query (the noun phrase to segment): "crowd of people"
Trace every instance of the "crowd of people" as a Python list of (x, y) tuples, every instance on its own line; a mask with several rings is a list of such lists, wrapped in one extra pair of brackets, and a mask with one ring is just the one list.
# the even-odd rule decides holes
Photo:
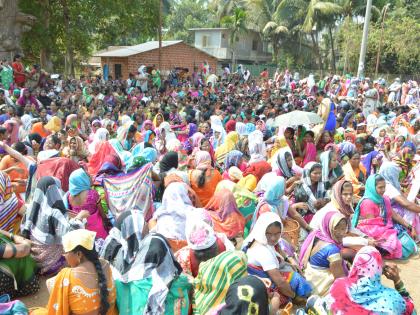
[[(316, 81), (314, 74), (302, 79), (286, 70), (270, 74), (267, 69), (254, 78), (241, 64), (235, 72), (226, 67), (219, 77), (205, 63), (190, 74), (171, 71), (166, 78), (154, 67), (142, 67), (127, 79), (82, 76), (78, 79), (66, 79), (46, 73), (37, 65), (27, 72), (18, 54), (12, 62), (2, 62), (0, 73), (0, 314), (128, 314), (220, 315), (271, 314), (415, 314), (414, 302), (400, 277), (398, 266), (391, 260), (406, 260), (417, 254), (420, 231), (420, 100), (418, 84), (414, 81), (388, 83), (384, 80), (331, 75)], [(315, 125), (281, 125), (276, 117), (296, 110), (317, 113), (323, 122)], [(18, 299), (40, 290), (40, 279), (48, 279), (49, 304), (29, 309)], [(382, 275), (394, 282), (393, 289), (382, 284)]]

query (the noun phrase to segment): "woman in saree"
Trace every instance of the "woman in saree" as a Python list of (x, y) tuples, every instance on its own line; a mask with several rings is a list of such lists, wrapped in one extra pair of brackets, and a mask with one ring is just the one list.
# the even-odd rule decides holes
[(249, 164), (247, 168), (246, 168), (243, 173), (243, 177), (240, 181), (239, 179), (238, 185), (249, 190), (250, 191), (254, 191), (257, 186), (258, 183), (265, 174), (271, 172), (272, 169), (270, 164), (268, 163), (264, 160), (260, 161)]
[[(147, 313), (154, 314), (187, 315), (190, 304), (188, 293), (191, 287), (186, 276), (181, 274), (182, 268), (176, 260), (168, 242), (162, 235), (155, 233), (148, 234), (142, 238), (147, 230), (135, 226), (137, 220), (133, 217), (132, 222), (124, 223), (117, 228), (115, 241), (105, 248), (102, 256), (111, 262), (116, 286), (118, 311), (120, 315), (142, 314)], [(138, 242), (138, 246), (132, 247), (132, 242)]]
[(84, 142), (83, 142), (82, 138), (78, 137), (70, 137), (68, 140), (68, 145), (64, 147), (62, 152), (62, 156), (70, 159), (77, 163), (81, 162), (82, 161), (87, 161), (88, 153), (86, 150)]
[(280, 149), (276, 155), (275, 154), (274, 159), (272, 162), (272, 166), (274, 162), (273, 168), (278, 176), (284, 177), (286, 181), (286, 190), (285, 194), (290, 195), (293, 191), (296, 185), (297, 185), (302, 173), (302, 169), (297, 166), (289, 149), (285, 148), (286, 149)]
[[(194, 281), (194, 290), (193, 313), (198, 315), (207, 314), (215, 308), (220, 306), (224, 301), (229, 287), (234, 281), (247, 275), (247, 259), (245, 253), (238, 251), (226, 251), (213, 258), (206, 261), (200, 264), (198, 274)], [(213, 280), (217, 278), (217, 282)]]
[(195, 158), (195, 169), (190, 171), (189, 172), (189, 179), (191, 187), (195, 192), (200, 200), (201, 204), (205, 205), (209, 202), (213, 195), (217, 185), (222, 179), (222, 177), (218, 170), (214, 169), (211, 164), (211, 157), (209, 153), (205, 151), (197, 151)]
[(118, 314), (116, 306), (116, 290), (112, 276), (111, 269), (108, 262), (99, 258), (95, 248), (95, 232), (80, 229), (66, 233), (62, 239), (62, 245), (65, 259), (69, 267), (64, 268), (53, 278), (47, 280), (47, 286), (50, 292), (50, 297), (46, 308), (39, 308), (32, 311), (31, 314), (36, 315), (57, 314), (61, 315), (70, 314), (114, 315)]
[(343, 247), (342, 244), (343, 237), (347, 234), (348, 228), (348, 222), (345, 216), (339, 212), (332, 211), (325, 214), (322, 221), (320, 228), (310, 233), (302, 245), (301, 249), (299, 262), (300, 266), (304, 271), (304, 275), (307, 281), (309, 281), (314, 289), (314, 293), (320, 296), (325, 296), (328, 292), (330, 287), (336, 279), (345, 276), (348, 271), (340, 252)]
[(65, 207), (62, 197), (61, 186), (60, 181), (53, 177), (45, 176), (38, 181), (31, 206), (25, 217), (23, 224), (22, 235), (26, 238), (32, 240), (32, 255), (40, 268), (40, 273), (49, 275), (54, 274), (64, 265), (62, 242), (62, 237), (68, 232), (72, 230), (84, 228), (83, 219), (88, 217), (89, 212), (82, 209), (76, 217), (70, 219), (68, 211)]
[(219, 145), (215, 151), (215, 156), (217, 163), (222, 164), (223, 164), (228, 153), (234, 149), (236, 144), (237, 143), (239, 139), (239, 134), (235, 131), (233, 131), (226, 135), (226, 137), (224, 143)]
[[(364, 246), (357, 254), (347, 277), (337, 279), (332, 286), (329, 294), (325, 299), (327, 309), (333, 314), (358, 314), (362, 315), (377, 314), (384, 314), (407, 315), (415, 314), (413, 301), (400, 278), (397, 266), (389, 263), (383, 264), (381, 253), (372, 246)], [(395, 289), (385, 287), (381, 282), (381, 276), (382, 274), (394, 283)]]
[(159, 128), (161, 124), (161, 123), (165, 121), (163, 115), (160, 113), (158, 113), (158, 115), (157, 113), (153, 119), (153, 125), (155, 129)]
[(94, 134), (93, 137), (92, 141), (88, 146), (88, 150), (90, 154), (94, 154), (98, 149), (100, 145), (104, 142), (109, 140), (110, 136), (109, 131), (105, 128), (98, 128)]
[(274, 211), (261, 214), (249, 235), (244, 241), (242, 247), (248, 258), (248, 273), (269, 280), (272, 284), (270, 288), (270, 292), (277, 292), (280, 296), (280, 305), (285, 305), (292, 299), (297, 297), (304, 298), (310, 295), (312, 289), (310, 285), (296, 270), (296, 263), (292, 257), (288, 257), (280, 248), (279, 243), (281, 237), (282, 229), (281, 219)]
[(224, 180), (225, 179), (229, 179), (229, 175), (228, 173), (229, 169), (233, 166), (238, 167), (240, 170), (241, 166), (244, 170), (243, 165), (243, 153), (237, 150), (234, 150), (229, 152), (226, 156), (223, 167), (224, 171), (222, 175)]
[(31, 245), (30, 241), (22, 237), (0, 229), (0, 296), (7, 294), (13, 299), (24, 296), (35, 294), (40, 288), (38, 275), (36, 273), (37, 266), (30, 254)]
[(180, 264), (183, 270), (183, 272), (193, 277), (193, 278), (197, 277), (200, 263), (204, 262), (214, 257), (227, 250), (232, 250), (235, 248), (231, 245), (232, 248), (226, 248), (226, 247), (222, 239), (218, 237), (212, 227), (203, 220), (197, 220), (196, 216), (193, 216), (187, 219), (186, 234), (188, 245), (175, 253), (175, 257)]
[(258, 201), (257, 197), (251, 192), (245, 188), (242, 187), (232, 181), (228, 180), (221, 180), (217, 186), (215, 192), (216, 193), (221, 190), (226, 189), (232, 192), (233, 194), (239, 211), (245, 219), (244, 237), (246, 237), (249, 233), (252, 221), (252, 217), (254, 213), (256, 205), (257, 205)]
[(230, 190), (226, 189), (220, 189), (222, 190), (215, 191), (213, 196), (210, 200), (205, 206), (207, 210), (212, 219), (214, 228), (216, 232), (224, 233), (230, 239), (234, 239), (243, 235), (245, 224), (245, 219), (239, 211), (233, 194)]
[(323, 152), (320, 156), (320, 160), (322, 167), (322, 181), (324, 185), (325, 190), (330, 190), (339, 179), (343, 176), (343, 172), (338, 162), (338, 156), (335, 150), (330, 150)]
[[(366, 183), (366, 189), (364, 195), (356, 207), (352, 220), (352, 226), (372, 238), (376, 241), (376, 246), (387, 259), (407, 259), (414, 251), (414, 247), (409, 245), (414, 242), (408, 234), (401, 240), (398, 236), (404, 233), (404, 228), (411, 232), (412, 236), (416, 237), (415, 231), (412, 226), (392, 210), (390, 199), (384, 195), (386, 187), (386, 181), (381, 175), (376, 174), (369, 177)], [(394, 226), (394, 221), (403, 227)], [(406, 249), (403, 250), (402, 241)]]
[(347, 163), (343, 166), (344, 178), (352, 183), (355, 195), (362, 196), (364, 192), (365, 188), (364, 183), (366, 180), (366, 170), (361, 162), (361, 154), (354, 150), (348, 154), (349, 159)]
[(71, 217), (75, 216), (83, 210), (87, 210), (89, 212), (89, 216), (87, 219), (86, 229), (96, 233), (97, 237), (104, 240), (108, 234), (105, 224), (106, 217), (102, 209), (100, 196), (97, 191), (91, 188), (91, 180), (87, 173), (81, 168), (72, 172), (69, 178), (69, 191), (65, 196), (64, 201)]
[(296, 186), (294, 193), (295, 203), (307, 203), (307, 207), (298, 206), (298, 211), (307, 223), (310, 223), (314, 214), (320, 209), (326, 205), (330, 201), (326, 197), (326, 191), (324, 185), (322, 181), (322, 165), (318, 163), (312, 162), (305, 166), (303, 173), (302, 180), (300, 184)]
[(262, 132), (258, 130), (256, 130), (249, 134), (248, 139), (248, 146), (250, 157), (249, 163), (251, 164), (254, 163), (264, 161), (266, 160), (266, 148), (264, 140), (264, 136)]
[[(379, 174), (385, 179), (386, 183), (386, 188), (384, 194), (386, 196), (391, 200), (391, 205), (394, 211), (398, 214), (411, 225), (416, 232), (417, 236), (420, 235), (420, 219), (419, 215), (420, 211), (420, 206), (414, 202), (408, 200), (405, 196), (401, 191), (401, 186), (399, 178), (401, 172), (401, 168), (394, 162), (385, 162), (379, 170)], [(417, 238), (413, 240), (417, 241)]]
[(383, 159), (383, 155), (379, 152), (375, 150), (370, 152), (364, 157), (362, 163), (366, 170), (366, 177), (368, 177), (374, 174), (378, 173), (380, 167)]
[(326, 131), (332, 132), (334, 131), (336, 127), (335, 106), (334, 102), (331, 99), (327, 98), (323, 98), (318, 108), (318, 114), (324, 121), (324, 125), (323, 129)]
[(302, 160), (301, 167), (305, 167), (308, 163), (316, 161), (316, 157), (317, 153), (315, 144), (314, 143), (315, 135), (313, 131), (306, 131), (305, 134), (304, 139), (301, 146), (298, 146), (298, 149), (299, 155)]
[(0, 229), (9, 232), (18, 233), (21, 219), (24, 216), (26, 208), (24, 202), (16, 197), (10, 178), (4, 171), (0, 171)]
[(156, 222), (155, 230), (167, 238), (169, 243), (174, 251), (175, 252), (179, 249), (187, 245), (185, 233), (186, 218), (196, 210), (190, 198), (188, 187), (185, 183), (179, 182), (173, 182), (166, 187), (163, 194), (161, 206), (156, 209), (153, 216), (154, 222), (148, 224), (151, 225)]

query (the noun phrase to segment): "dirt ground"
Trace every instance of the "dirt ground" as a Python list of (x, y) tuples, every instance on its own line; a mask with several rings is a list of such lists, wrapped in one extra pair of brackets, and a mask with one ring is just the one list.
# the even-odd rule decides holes
[[(418, 310), (420, 310), (420, 256), (415, 256), (406, 261), (401, 261), (395, 262), (399, 266), (401, 277), (404, 282), (405, 286), (410, 293), (413, 299)], [(20, 299), (25, 303), (28, 308), (34, 307), (45, 306), (47, 303), (49, 297), (45, 282), (46, 278), (42, 278), (41, 289), (36, 295)], [(383, 282), (385, 286), (393, 287), (392, 282), (384, 278)]]

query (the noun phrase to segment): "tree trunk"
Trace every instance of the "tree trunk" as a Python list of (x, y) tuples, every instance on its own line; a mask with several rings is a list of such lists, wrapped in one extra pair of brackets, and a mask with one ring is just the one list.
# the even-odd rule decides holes
[(322, 76), (323, 69), (322, 64), (322, 60), (319, 49), (318, 44), (316, 40), (313, 32), (311, 32), (311, 37), (313, 45), (314, 52), (318, 61), (318, 67), (320, 72), (321, 78)]
[[(41, 68), (48, 72), (52, 72), (53, 70), (53, 65), (51, 59), (51, 52), (49, 48), (48, 42), (46, 42), (45, 46), (40, 48), (40, 62)], [(51, 18), (50, 9), (50, 2), (49, 0), (45, 0), (41, 2), (41, 4), (43, 9), (42, 12), (42, 17), (44, 30), (48, 31), (50, 26), (50, 16)]]
[(278, 65), (278, 55), (279, 51), (278, 46), (278, 40), (275, 36), (273, 39), (273, 62), (274, 62), (277, 67)]
[(331, 61), (332, 63), (332, 68), (334, 75), (336, 72), (335, 53), (334, 48), (334, 41), (331, 27), (329, 24), (328, 28), (330, 39), (332, 59)]
[(70, 77), (74, 78), (75, 76), (74, 61), (74, 53), (73, 48), (71, 42), (70, 33), (71, 35), (70, 28), (70, 13), (68, 5), (67, 0), (61, 0), (61, 2), (63, 9), (63, 18), (65, 33), (65, 45), (66, 49), (65, 60), (65, 75), (67, 78)]

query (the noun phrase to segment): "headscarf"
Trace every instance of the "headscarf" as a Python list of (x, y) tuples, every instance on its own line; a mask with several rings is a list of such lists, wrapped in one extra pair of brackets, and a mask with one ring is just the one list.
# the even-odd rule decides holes
[(236, 121), (231, 119), (231, 120), (228, 121), (225, 126), (226, 132), (229, 133), (233, 131), (236, 131)]
[(248, 166), (243, 173), (243, 177), (247, 177), (246, 176), (251, 174), (255, 176), (257, 180), (257, 182), (260, 181), (263, 176), (267, 173), (271, 171), (271, 165), (264, 160), (265, 161), (261, 161), (253, 163)]
[(163, 194), (161, 206), (156, 209), (154, 216), (157, 220), (156, 231), (168, 238), (178, 240), (186, 240), (185, 231), (187, 217), (196, 209), (193, 205), (189, 195), (188, 187), (185, 183), (177, 182), (173, 182), (167, 186)]
[(257, 130), (253, 131), (248, 137), (249, 144), (248, 142), (248, 144), (250, 156), (251, 158), (249, 162), (251, 163), (255, 162), (264, 161), (266, 156), (266, 149), (265, 144), (263, 140), (263, 135), (261, 131)]
[[(358, 203), (355, 210), (354, 214), (352, 218), (352, 227), (356, 227), (358, 223), (360, 214), (360, 207), (362, 203), (366, 198), (385, 209), (385, 202), (383, 196), (377, 193), (376, 188), (376, 182), (380, 179), (385, 179), (381, 175), (377, 174), (372, 174), (374, 175), (369, 176), (366, 182), (365, 187), (365, 191), (363, 196)], [(386, 224), (387, 221), (386, 211), (383, 211), (381, 216)]]
[(122, 273), (128, 272), (128, 268), (135, 258), (137, 253), (140, 249), (139, 245), (142, 239), (142, 234), (145, 222), (142, 213), (138, 210), (128, 210), (124, 212), (117, 218), (115, 226), (110, 230), (99, 255), (111, 263), (111, 265)]
[(128, 283), (151, 278), (152, 288), (148, 291), (147, 302), (144, 310), (145, 314), (165, 314), (165, 303), (170, 287), (174, 280), (178, 278), (182, 272), (182, 268), (176, 260), (166, 239), (161, 235), (155, 233), (151, 233), (144, 238), (139, 244), (139, 249), (134, 258), (134, 261), (123, 270), (118, 270), (113, 267), (113, 275), (114, 279), (124, 283)]
[(331, 180), (335, 179), (342, 175), (342, 171), (340, 175), (337, 169), (338, 167), (332, 170), (331, 174), (333, 175), (330, 178), (330, 155), (332, 151), (326, 151), (320, 154), (320, 160), (322, 167), (322, 183), (323, 181), (325, 188), (331, 181)]
[(343, 201), (342, 196), (343, 185), (347, 183), (352, 184), (350, 181), (343, 180), (339, 180), (341, 181), (336, 182), (332, 189), (331, 200), (331, 204), (345, 216), (346, 218), (350, 218), (350, 217), (354, 212), (352, 205), (348, 205)]
[(401, 187), (399, 179), (400, 171), (401, 173), (401, 168), (394, 162), (384, 162), (381, 166), (379, 172), (380, 175), (390, 184), (396, 189), (401, 192)]
[(225, 142), (218, 147), (215, 152), (215, 156), (217, 160), (217, 162), (221, 164), (224, 161), (227, 154), (234, 149), (235, 146), (239, 139), (239, 134), (235, 131), (231, 131), (226, 137)]
[(32, 117), (30, 115), (26, 114), (21, 117), (22, 126), (25, 131), (29, 133), (32, 128)]
[(100, 144), (106, 141), (109, 136), (109, 133), (107, 129), (105, 128), (98, 128), (94, 134), (92, 143), (89, 144), (88, 148), (90, 153), (93, 154), (98, 150)]
[[(146, 125), (148, 125), (152, 128), (148, 130), (152, 130), (154, 129), (154, 125), (152, 121), (150, 120), (145, 120), (143, 123), (141, 131), (143, 133), (147, 131), (145, 128)], [(161, 125), (159, 127), (163, 125), (161, 123)]]
[(214, 307), (218, 306), (224, 301), (229, 287), (234, 281), (243, 277), (247, 274), (247, 258), (244, 252), (237, 251), (226, 251), (207, 261), (200, 264), (198, 274), (194, 281), (194, 295), (195, 305), (193, 305), (193, 310), (194, 314), (205, 314)]
[(164, 173), (169, 171), (170, 169), (175, 168), (175, 169), (178, 168), (178, 156), (177, 152), (168, 152), (168, 153), (164, 155), (164, 156), (159, 163), (159, 165), (160, 173)]
[(238, 136), (243, 136), (248, 135), (247, 129), (245, 124), (241, 122), (236, 122), (235, 128), (236, 132), (240, 135)]
[(123, 172), (123, 166), (120, 158), (117, 153), (114, 152), (113, 154), (106, 155), (96, 175), (95, 180), (95, 184), (103, 185), (102, 184), (102, 182), (104, 178), (108, 175), (115, 175), (119, 173)]
[(205, 222), (201, 220), (197, 220), (196, 216), (193, 215), (189, 217), (188, 216), (187, 221), (185, 234), (187, 239), (188, 247), (193, 250), (202, 250), (207, 249), (213, 246), (216, 242), (217, 238), (215, 232), (211, 226)]
[(205, 151), (198, 151), (195, 156), (195, 168), (199, 170), (205, 170), (209, 168), (211, 168), (211, 157), (209, 152)]
[(0, 171), (0, 229), (7, 231), (12, 231), (15, 226), (16, 222), (18, 218), (18, 208), (19, 204), (16, 195), (12, 190), (12, 186), (10, 178), (4, 171)]
[(245, 220), (241, 213), (239, 212), (234, 195), (230, 190), (226, 189), (222, 189), (215, 192), (213, 196), (205, 207), (208, 211), (213, 220), (214, 228), (217, 232), (225, 233), (227, 237), (231, 239), (244, 232)]
[(247, 276), (238, 280), (237, 280), (231, 284), (227, 292), (225, 301), (226, 303), (223, 308), (219, 311), (218, 315), (246, 315), (250, 314), (261, 315), (268, 315), (269, 313), (267, 289), (263, 281), (254, 276)]
[(333, 211), (327, 213), (323, 218), (322, 223), (319, 230), (312, 231), (305, 240), (301, 248), (299, 259), (299, 265), (302, 269), (306, 267), (311, 255), (312, 250), (315, 244), (315, 240), (318, 239), (330, 244), (334, 244), (340, 248), (343, 248), (342, 244), (338, 243), (333, 237), (333, 232), (335, 228), (341, 220), (346, 220), (346, 218), (343, 214), (338, 212)]
[(368, 153), (362, 162), (362, 163), (364, 166), (365, 167), (367, 176), (371, 175), (372, 167), (372, 163), (373, 159), (377, 157), (377, 156), (381, 154), (377, 151), (370, 151), (372, 152)]
[(233, 166), (240, 167), (239, 162), (242, 158), (243, 157), (243, 153), (237, 150), (232, 150), (234, 151), (230, 151), (226, 156), (226, 158), (224, 162), (224, 169), (227, 170), (231, 167)]
[(246, 134), (250, 135), (250, 134), (256, 130), (256, 126), (252, 123), (247, 123), (246, 126)]
[(157, 118), (159, 115), (162, 119), (162, 122), (161, 123), (165, 121), (164, 118), (164, 116), (160, 113), (158, 113), (158, 115), (157, 113), (153, 119), (153, 126), (156, 128), (160, 127), (158, 126), (157, 125)]
[(395, 315), (411, 314), (411, 312), (407, 312), (407, 305), (403, 298), (397, 290), (385, 287), (381, 284), (382, 266), (382, 258), (380, 252), (372, 246), (366, 246), (359, 250), (354, 259), (348, 277), (336, 279), (330, 289), (330, 296), (333, 302), (331, 303), (330, 308), (333, 313), (354, 314), (362, 315), (377, 314), (397, 314)]
[[(34, 195), (31, 208), (26, 212), (25, 221), (23, 224), (22, 235), (28, 239), (32, 234), (36, 240), (46, 245), (61, 244), (61, 239), (64, 234), (68, 232), (69, 227), (62, 223), (67, 221), (67, 211), (62, 198), (61, 185), (59, 180), (50, 176), (44, 176), (38, 182)], [(82, 224), (79, 228), (83, 228)]]
[(198, 149), (199, 149), (201, 141), (201, 140), (205, 138), (205, 135), (200, 132), (197, 132), (190, 138), (192, 143), (191, 144), (193, 150), (197, 148)]
[(57, 133), (58, 132), (62, 129), (62, 122), (60, 118), (56, 116), (53, 116), (44, 127), (45, 127), (45, 129), (49, 130), (49, 131)]
[(77, 128), (77, 122), (78, 124), (77, 118), (77, 114), (72, 114), (68, 115), (66, 119), (65, 126), (66, 128), (70, 126), (73, 128)]
[(69, 192), (71, 196), (76, 196), (80, 194), (81, 192), (92, 189), (91, 188), (91, 182), (90, 178), (86, 172), (85, 173), (84, 169), (80, 168), (72, 172), (69, 178)]
[(339, 145), (340, 153), (340, 158), (343, 159), (343, 157), (348, 155), (349, 153), (353, 152), (356, 148), (354, 144), (350, 142), (346, 141), (344, 141)]
[(310, 177), (310, 175), (315, 168), (321, 168), (322, 170), (322, 165), (318, 163), (313, 162), (309, 162), (304, 168), (302, 180), (302, 186), (309, 198), (308, 203), (309, 208), (311, 212), (315, 213), (316, 211), (314, 205), (317, 200), (325, 197), (325, 189), (324, 184), (322, 181), (322, 179), (318, 182), (315, 193), (313, 193), (312, 188), (312, 183)]
[[(287, 152), (291, 157), (293, 159), (293, 156), (289, 149), (280, 149), (277, 154), (275, 158), (275, 162), (277, 167), (281, 172), (282, 176), (283, 176), (287, 179), (289, 179), (295, 175), (295, 173), (292, 168), (289, 168), (287, 164), (286, 156)], [(295, 164), (294, 159), (293, 161)]]

